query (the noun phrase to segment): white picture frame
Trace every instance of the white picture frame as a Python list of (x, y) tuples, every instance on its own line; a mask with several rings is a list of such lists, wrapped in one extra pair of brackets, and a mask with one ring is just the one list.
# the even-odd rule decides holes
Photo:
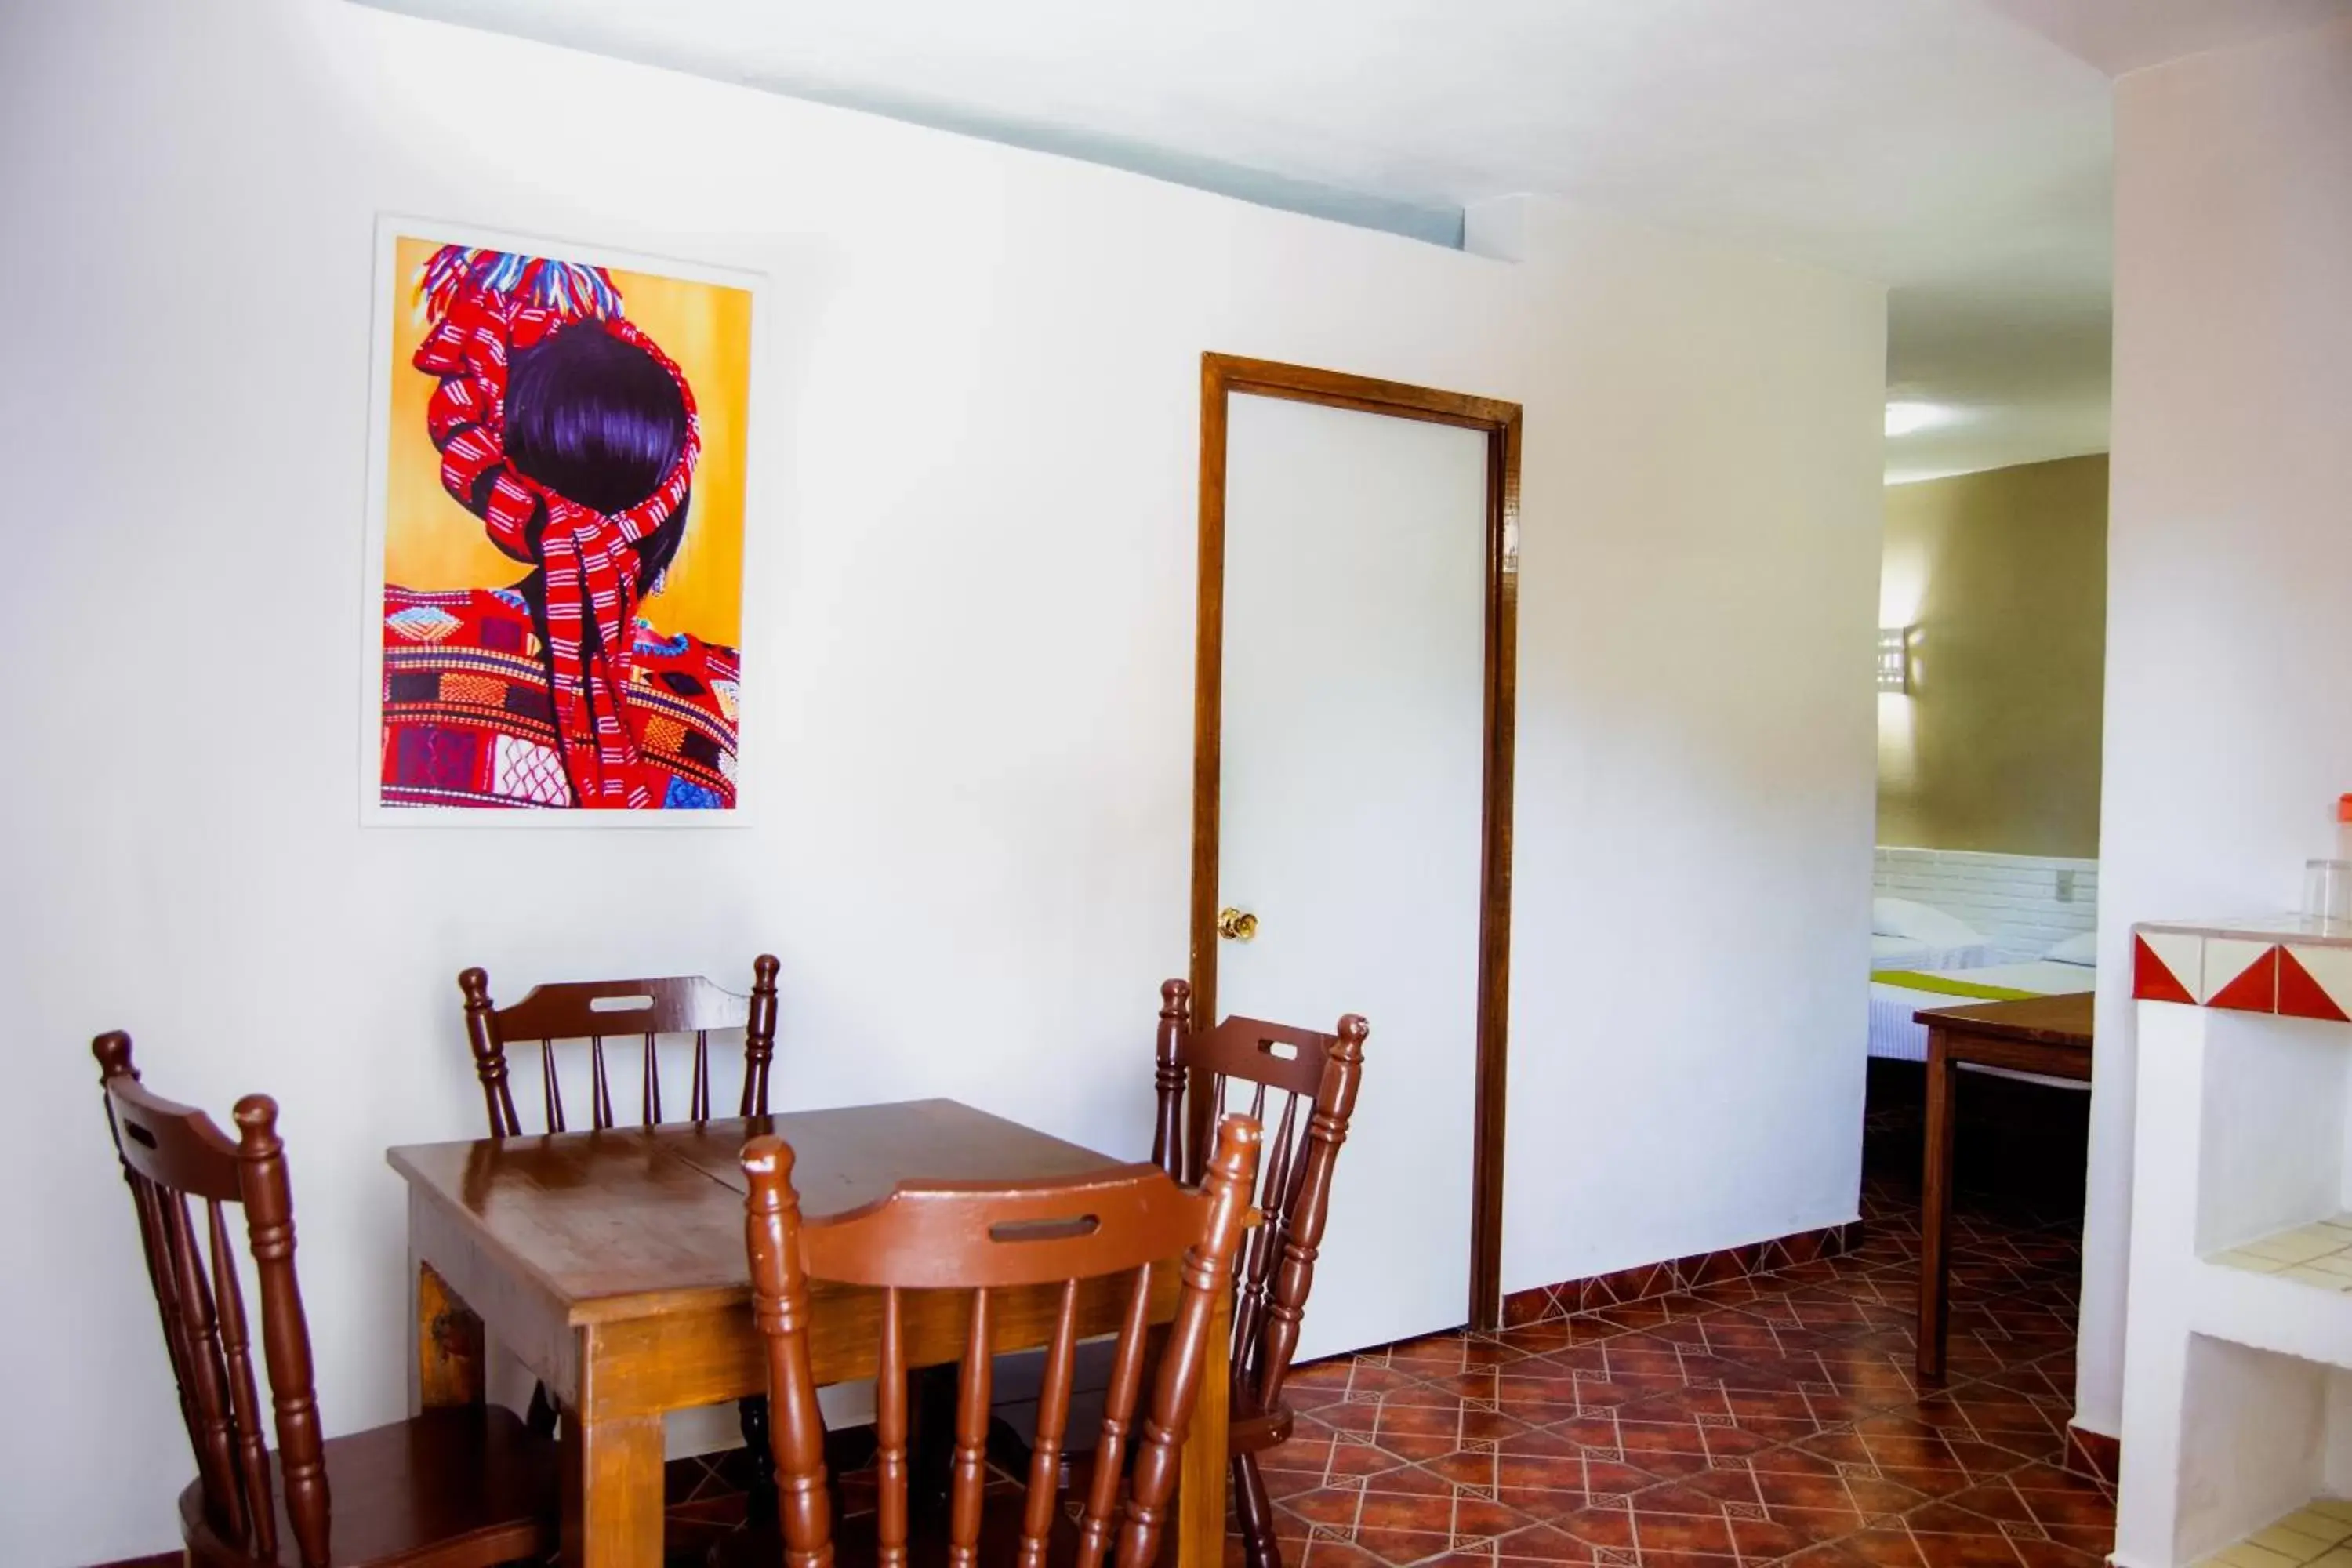
[[(383, 798), (387, 502), (397, 315), (408, 306), (414, 279), (399, 277), (398, 247), (403, 239), (469, 246), (743, 289), (751, 296), (748, 385), (744, 409), (745, 468), (740, 571), (737, 591), (747, 609), (765, 543), (761, 538), (768, 483), (759, 457), (771, 319), (766, 274), (751, 269), (395, 213), (382, 213), (375, 224), (360, 654), (359, 812), (362, 827), (570, 830), (731, 830), (754, 825), (746, 786), (762, 764), (770, 739), (748, 721), (749, 701), (738, 695), (734, 805), (721, 808), (623, 810), (567, 807), (529, 808), (386, 804)], [(760, 664), (748, 626), (739, 653), (742, 692), (748, 692)]]

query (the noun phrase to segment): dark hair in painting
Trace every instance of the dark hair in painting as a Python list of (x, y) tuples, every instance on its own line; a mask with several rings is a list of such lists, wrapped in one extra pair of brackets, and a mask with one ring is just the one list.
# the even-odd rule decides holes
[[(678, 387), (667, 371), (643, 349), (613, 335), (593, 321), (581, 321), (555, 331), (534, 345), (513, 352), (509, 367), (505, 426), (507, 458), (518, 471), (569, 500), (608, 515), (625, 510), (650, 497), (674, 468), (687, 436), (687, 412)], [(664, 522), (635, 544), (648, 583), (664, 572), (682, 540), (688, 507), (683, 500)]]

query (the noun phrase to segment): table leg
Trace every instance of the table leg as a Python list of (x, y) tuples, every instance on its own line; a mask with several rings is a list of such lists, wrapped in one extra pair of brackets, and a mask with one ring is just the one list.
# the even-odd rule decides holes
[(1944, 1379), (1948, 1321), (1948, 1231), (1951, 1208), (1957, 1074), (1947, 1029), (1932, 1026), (1928, 1030), (1926, 1135), (1923, 1164), (1916, 1371), (1922, 1383), (1939, 1383)]
[(1223, 1568), (1226, 1521), (1230, 1395), (1231, 1291), (1215, 1292), (1199, 1392), (1181, 1458), (1178, 1505), (1178, 1568)]
[(411, 1392), (412, 1411), (482, 1403), (485, 1397), (483, 1323), (428, 1263), (415, 1262), (415, 1380)]
[(561, 1431), (562, 1474), (561, 1560), (565, 1568), (661, 1568), (663, 1559), (664, 1426), (659, 1414), (585, 1421), (567, 1412)]

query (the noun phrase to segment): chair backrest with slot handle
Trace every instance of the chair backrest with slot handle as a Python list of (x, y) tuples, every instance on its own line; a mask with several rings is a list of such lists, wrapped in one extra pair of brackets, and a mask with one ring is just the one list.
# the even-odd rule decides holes
[[(804, 1221), (793, 1184), (791, 1147), (770, 1136), (746, 1145), (747, 1235), (756, 1320), (764, 1338), (787, 1562), (793, 1568), (827, 1568), (832, 1555), (830, 1513), (809, 1338), (812, 1280), (880, 1290), (877, 1399), (878, 1533), (880, 1568), (905, 1568), (908, 1529), (908, 1295), (963, 1289), (971, 1295), (960, 1372), (948, 1524), (950, 1568), (973, 1568), (981, 1538), (997, 1294), (1059, 1285), (1015, 1568), (1042, 1568), (1052, 1527), (1073, 1382), (1082, 1290), (1127, 1280), (1110, 1389), (1091, 1482), (1078, 1521), (1078, 1568), (1098, 1568), (1114, 1545), (1117, 1568), (1145, 1568), (1156, 1556), (1200, 1380), (1217, 1293), (1229, 1289), (1232, 1262), (1245, 1223), (1260, 1129), (1246, 1117), (1225, 1119), (1199, 1190), (1184, 1190), (1155, 1166), (1139, 1164), (1029, 1184), (905, 1184), (885, 1200), (838, 1217)], [(1181, 1253), (1181, 1287), (1145, 1420), (1137, 1430), (1154, 1270)], [(1122, 1526), (1118, 1493), (1132, 1436), (1133, 1468)]]
[(659, 1043), (662, 1035), (694, 1036), (686, 1119), (699, 1121), (713, 1117), (709, 1035), (737, 1029), (743, 1033), (743, 1078), (736, 1115), (766, 1115), (776, 1026), (778, 960), (763, 954), (755, 961), (751, 993), (739, 995), (701, 976), (565, 983), (540, 985), (517, 1002), (501, 1008), (491, 1000), (486, 970), (469, 967), (458, 975), (470, 1041), (493, 1136), (514, 1136), (523, 1131), (509, 1083), (507, 1047), (521, 1042), (538, 1042), (545, 1132), (564, 1131), (568, 1126), (558, 1071), (558, 1042), (588, 1043), (591, 1126), (600, 1130), (614, 1126), (617, 1119), (608, 1072), (606, 1040), (633, 1037), (639, 1042), (641, 1123), (649, 1127), (664, 1121)]
[(240, 1207), (261, 1305), (261, 1347), (272, 1398), (285, 1515), (302, 1563), (315, 1565), (329, 1561), (330, 1504), (308, 1331), (294, 1261), (295, 1239), (290, 1185), (273, 1100), (256, 1094), (239, 1100), (233, 1114), (239, 1134), (233, 1142), (204, 1113), (146, 1090), (132, 1064), (131, 1038), (115, 1031), (94, 1040), (106, 1104), (158, 1309), (182, 1415), (195, 1457), (205, 1521), (216, 1536), (267, 1562), (278, 1560), (278, 1513), (243, 1291), (226, 1210)]
[(1189, 984), (1173, 978), (1163, 984), (1155, 1066), (1157, 1106), (1153, 1162), (1182, 1181), (1198, 1183), (1205, 1130), (1239, 1087), (1248, 1089), (1247, 1114), (1269, 1129), (1256, 1199), (1263, 1223), (1247, 1237), (1235, 1276), (1233, 1363), (1235, 1384), (1262, 1410), (1276, 1408), (1297, 1341), (1326, 1224), (1338, 1153), (1346, 1140), (1359, 1087), (1369, 1026), (1360, 1015), (1345, 1015), (1329, 1034), (1237, 1016), (1204, 1031), (1193, 1027)]

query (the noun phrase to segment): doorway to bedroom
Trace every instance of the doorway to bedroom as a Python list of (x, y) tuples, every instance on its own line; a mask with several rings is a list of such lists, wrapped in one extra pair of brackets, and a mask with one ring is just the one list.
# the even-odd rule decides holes
[[(2097, 849), (2104, 682), (2107, 457), (2097, 453), (1917, 479), (1891, 468), (1885, 500), (1878, 685), (1878, 757), (1864, 1170), (1912, 1184), (1920, 1180), (1927, 1031), (1915, 1017), (1923, 1009), (2095, 990), (2096, 971)], [(1955, 1184), (2055, 1219), (2081, 1215), (2090, 1086), (1969, 1071), (1958, 1075)]]

